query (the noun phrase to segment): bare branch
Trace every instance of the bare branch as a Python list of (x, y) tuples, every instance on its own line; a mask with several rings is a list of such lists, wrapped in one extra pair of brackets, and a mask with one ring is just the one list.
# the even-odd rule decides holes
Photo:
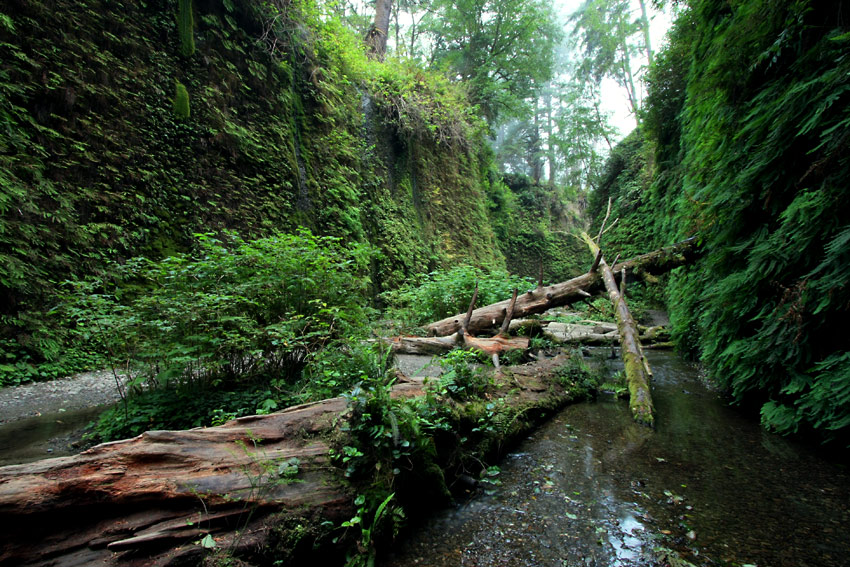
[(612, 199), (613, 198), (609, 197), (606, 214), (601, 224), (599, 232), (595, 241), (598, 246), (600, 243), (601, 237), (604, 233), (605, 225), (611, 213)]

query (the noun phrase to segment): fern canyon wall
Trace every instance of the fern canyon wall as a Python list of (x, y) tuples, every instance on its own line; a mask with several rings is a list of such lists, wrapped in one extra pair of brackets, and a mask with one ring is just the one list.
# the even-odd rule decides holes
[[(252, 234), (304, 225), (318, 232), (366, 241), (392, 253), (375, 275), (392, 279), (462, 252), (478, 263), (499, 261), (484, 209), (483, 145), (470, 115), (453, 124), (418, 124), (416, 120), (431, 120), (430, 106), (444, 103), (422, 83), (421, 116), (409, 116), (409, 129), (399, 125), (394, 98), (416, 78), (414, 70), (394, 69), (397, 75), (369, 77), (329, 39), (342, 30), (326, 29), (291, 5), (285, 19), (266, 20), (259, 3), (194, 3), (194, 50), (188, 55), (183, 49), (172, 3), (56, 3), (20, 2), (3, 33), (4, 62), (3, 111), (11, 136), (4, 147), (5, 238), (11, 252), (3, 280), (5, 296), (16, 300), (62, 274), (95, 269), (102, 257), (116, 253), (161, 254), (186, 247), (193, 233), (234, 229)], [(187, 98), (185, 112), (175, 109), (182, 92)]]
[(312, 2), (151, 1), (119, 2), (89, 1), (13, 1), (5, 4), (0, 25), (0, 117), (4, 131), (0, 141), (0, 205), (2, 209), (0, 287), (4, 325), (26, 329), (37, 324), (25, 319), (29, 309), (49, 306), (55, 285), (70, 276), (102, 272), (104, 261), (138, 255), (157, 258), (190, 248), (195, 234), (234, 230), (247, 238), (304, 226), (318, 233), (371, 244), (381, 252), (373, 260), (372, 281), (376, 292), (399, 284), (410, 275), (459, 261), (496, 267), (504, 262), (488, 217), (485, 195), (493, 179), (483, 129), (460, 88), (413, 66), (368, 63), (359, 40), (337, 24), (323, 20)]
[(675, 336), (681, 350), (699, 359), (715, 382), (737, 402), (759, 409), (764, 424), (780, 432), (814, 432), (822, 439), (846, 439), (850, 419), (850, 353), (846, 330), (850, 306), (850, 205), (848, 147), (850, 136), (850, 91), (848, 87), (850, 26), (841, 2), (730, 2), (692, 1), (673, 26), (668, 47), (660, 53), (650, 74), (643, 125), (615, 149), (589, 207), (590, 214), (600, 221), (610, 196), (621, 222), (608, 236), (608, 245), (628, 251), (694, 237), (704, 253), (699, 262), (671, 278), (667, 296)]

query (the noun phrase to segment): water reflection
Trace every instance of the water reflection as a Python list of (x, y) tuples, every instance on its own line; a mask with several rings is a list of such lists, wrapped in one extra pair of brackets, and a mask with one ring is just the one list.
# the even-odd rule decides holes
[(541, 566), (558, 565), (639, 567), (666, 563), (672, 557), (680, 557), (696, 565), (837, 566), (849, 564), (850, 542), (843, 528), (850, 520), (850, 478), (845, 471), (819, 459), (809, 449), (770, 434), (725, 405), (700, 384), (696, 372), (668, 353), (652, 353), (650, 359), (655, 375), (653, 388), (659, 426), (654, 433), (631, 422), (626, 401), (601, 401), (569, 407), (532, 436), (502, 462), (502, 484), (493, 494), (480, 496), (429, 521), (382, 563), (386, 566)]
[(75, 454), (78, 450), (70, 444), (79, 439), (84, 428), (100, 414), (108, 406), (93, 407), (40, 415), (0, 425), (0, 466), (25, 463), (48, 458)]

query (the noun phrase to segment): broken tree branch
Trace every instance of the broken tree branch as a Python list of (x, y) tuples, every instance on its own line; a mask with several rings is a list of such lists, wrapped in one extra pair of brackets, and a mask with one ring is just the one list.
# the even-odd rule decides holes
[(593, 273), (597, 271), (599, 264), (600, 261), (602, 257), (601, 248), (599, 252), (598, 252), (590, 269), (590, 272)]
[(512, 320), (518, 294), (518, 290), (515, 288), (513, 291), (511, 302), (507, 310), (506, 316), (503, 322), (499, 332), (497, 336), (506, 337), (508, 336), (508, 332), (511, 320)]
[(604, 232), (605, 225), (609, 217), (611, 212), (612, 203), (612, 199), (610, 196), (608, 200), (606, 214), (600, 226), (599, 232), (596, 238), (597, 245), (599, 245), (601, 241), (601, 237)]
[(463, 324), (461, 328), (462, 332), (461, 334), (465, 336), (468, 334), (468, 328), (470, 320), (471, 320), (478, 294), (479, 289), (478, 282), (476, 282), (475, 289)]

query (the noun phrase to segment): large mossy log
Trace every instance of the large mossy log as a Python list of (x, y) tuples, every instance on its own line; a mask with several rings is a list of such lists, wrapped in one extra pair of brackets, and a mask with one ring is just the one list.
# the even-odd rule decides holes
[(654, 426), (654, 409), (649, 385), (651, 377), (651, 373), (640, 343), (638, 327), (629, 310), (624, 297), (625, 277), (621, 277), (620, 285), (618, 286), (611, 268), (606, 262), (597, 243), (592, 240), (586, 233), (581, 233), (596, 260), (614, 309), (620, 338), (620, 351), (630, 395), (630, 409), (636, 422), (649, 426)]
[[(99, 445), (79, 455), (0, 468), (0, 566), (65, 567), (89, 565), (140, 566), (198, 565), (210, 551), (200, 544), (208, 537), (230, 554), (260, 562), (284, 558), (298, 546), (313, 561), (323, 564), (322, 554), (331, 554), (338, 525), (354, 516), (356, 491), (343, 477), (341, 471), (329, 461), (330, 447), (346, 418), (347, 399), (333, 398), (268, 415), (240, 418), (221, 426), (183, 431), (151, 431), (133, 439)], [(574, 399), (578, 392), (560, 379), (549, 379), (569, 358), (560, 356), (513, 368), (496, 379), (486, 395), (504, 398), (505, 421), (513, 424), (495, 443), (509, 443), (558, 408)], [(422, 382), (407, 380), (393, 387), (392, 397), (409, 397), (423, 394)], [(456, 439), (445, 453), (457, 453)], [(482, 448), (466, 447), (471, 455)], [(338, 553), (330, 563), (342, 561)], [(319, 537), (324, 545), (313, 545)]]
[[(600, 270), (592, 270), (587, 273), (567, 281), (548, 286), (539, 286), (518, 296), (513, 316), (518, 319), (529, 315), (542, 313), (552, 308), (572, 304), (606, 289)], [(664, 273), (686, 263), (694, 249), (694, 239), (689, 240), (623, 261), (612, 267), (614, 272), (619, 272), (625, 269), (639, 277)], [(475, 333), (500, 326), (507, 313), (511, 300), (505, 300), (473, 310), (468, 326), (469, 332)], [(465, 316), (459, 314), (427, 325), (425, 329), (428, 335), (444, 337), (460, 331)]]

